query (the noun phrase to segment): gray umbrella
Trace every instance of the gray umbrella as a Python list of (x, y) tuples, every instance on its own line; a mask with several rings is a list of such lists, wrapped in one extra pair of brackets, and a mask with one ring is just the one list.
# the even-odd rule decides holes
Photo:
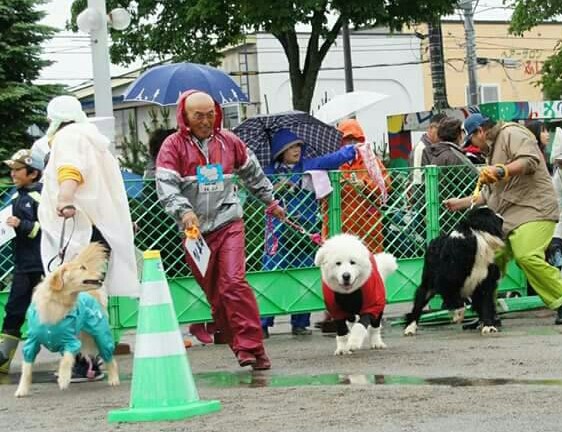
[(282, 127), (290, 130), (303, 140), (306, 145), (306, 158), (312, 158), (331, 153), (339, 149), (342, 139), (342, 134), (334, 127), (324, 123), (307, 113), (299, 111), (286, 112), (268, 115), (260, 115), (247, 119), (232, 131), (241, 138), (256, 155), (263, 168), (271, 163), (271, 140), (274, 134)]

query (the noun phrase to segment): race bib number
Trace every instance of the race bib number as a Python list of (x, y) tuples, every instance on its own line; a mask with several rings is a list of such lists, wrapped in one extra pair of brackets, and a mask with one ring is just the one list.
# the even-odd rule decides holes
[(199, 271), (203, 277), (205, 276), (207, 269), (210, 257), (210, 250), (202, 235), (199, 234), (196, 238), (186, 238), (185, 243), (185, 247), (190, 256), (193, 260)]
[(219, 164), (210, 164), (206, 165), (197, 167), (197, 180), (199, 188), (199, 193), (205, 193), (223, 191), (224, 189), (224, 175), (222, 166)]

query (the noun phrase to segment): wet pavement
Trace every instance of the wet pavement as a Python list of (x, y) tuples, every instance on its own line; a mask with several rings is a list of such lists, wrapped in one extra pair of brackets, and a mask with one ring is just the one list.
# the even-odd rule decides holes
[[(422, 327), (415, 338), (402, 337), (400, 328), (386, 326), (382, 335), (389, 348), (383, 351), (363, 350), (349, 356), (334, 356), (335, 342), (333, 335), (326, 336), (315, 330), (312, 336), (297, 338), (288, 334), (287, 319), (280, 319), (267, 343), (268, 352), (273, 362), (272, 371), (254, 372), (238, 367), (226, 346), (195, 346), (187, 351), (200, 399), (220, 399), (223, 409), (218, 413), (179, 422), (111, 425), (107, 423), (107, 411), (128, 406), (133, 356), (118, 356), (122, 382), (118, 388), (109, 388), (105, 382), (73, 384), (66, 392), (59, 392), (54, 374), (57, 356), (42, 353), (35, 372), (31, 398), (17, 400), (13, 396), (18, 378), (17, 372), (0, 379), (0, 420), (9, 420), (10, 431), (61, 431), (71, 424), (73, 432), (108, 431), (254, 431), (258, 432), (321, 431), (387, 431), (424, 432), (429, 431), (494, 432), (535, 431), (562, 431), (562, 416), (559, 412), (562, 399), (562, 327), (552, 325), (553, 317), (548, 311), (517, 313), (505, 320), (501, 333), (485, 338), (473, 331), (465, 332), (455, 325)], [(134, 345), (134, 335), (127, 338)]]

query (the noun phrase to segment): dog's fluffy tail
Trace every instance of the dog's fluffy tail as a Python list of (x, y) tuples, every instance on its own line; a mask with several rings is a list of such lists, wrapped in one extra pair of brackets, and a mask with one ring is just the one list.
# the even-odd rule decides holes
[(384, 282), (392, 274), (398, 269), (398, 264), (396, 258), (392, 254), (383, 252), (384, 253), (379, 253), (374, 255), (375, 260), (380, 274)]

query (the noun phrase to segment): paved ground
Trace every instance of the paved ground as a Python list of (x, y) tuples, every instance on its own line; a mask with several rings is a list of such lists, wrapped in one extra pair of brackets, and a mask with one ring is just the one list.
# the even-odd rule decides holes
[(444, 431), (467, 432), (562, 431), (562, 328), (552, 325), (553, 314), (543, 310), (512, 315), (504, 321), (503, 332), (491, 337), (483, 337), (474, 332), (463, 332), (456, 326), (423, 327), (416, 338), (402, 338), (400, 328), (385, 326), (384, 337), (389, 348), (384, 351), (362, 351), (353, 356), (333, 357), (335, 340), (316, 331), (311, 337), (297, 339), (286, 333), (289, 327), (282, 320), (266, 344), (275, 368), (268, 372), (252, 373), (239, 368), (225, 346), (196, 346), (188, 351), (201, 399), (219, 399), (223, 405), (222, 412), (181, 422), (109, 425), (106, 420), (108, 410), (128, 406), (132, 356), (118, 357), (124, 380), (120, 388), (110, 389), (103, 382), (72, 385), (67, 392), (59, 392), (50, 373), (54, 369), (56, 357), (43, 355), (37, 368), (38, 372), (31, 397), (20, 400), (14, 399), (16, 373), (5, 379), (0, 386), (0, 422), (5, 430), (50, 432), (70, 430), (74, 432), (109, 431), (257, 431), (261, 432), (322, 431), (405, 431), (409, 432)]

